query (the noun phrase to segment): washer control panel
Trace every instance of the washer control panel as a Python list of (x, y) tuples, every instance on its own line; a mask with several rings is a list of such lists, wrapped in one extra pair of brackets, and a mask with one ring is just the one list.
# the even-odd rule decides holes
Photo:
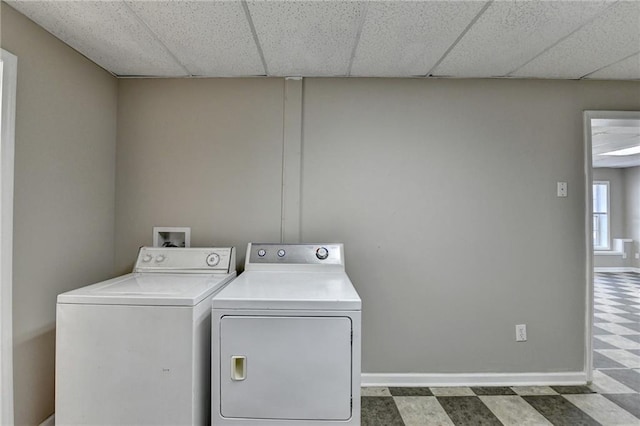
[(288, 244), (266, 243), (250, 243), (247, 263), (260, 264), (291, 264), (302, 265), (306, 264), (319, 265), (323, 264), (338, 265), (343, 264), (343, 249), (342, 244)]
[(169, 271), (198, 273), (199, 272), (207, 273), (216, 272), (232, 272), (236, 270), (235, 259), (235, 250), (233, 247), (215, 248), (171, 248), (149, 247), (142, 247), (139, 252), (136, 264), (134, 268), (134, 272), (165, 272)]

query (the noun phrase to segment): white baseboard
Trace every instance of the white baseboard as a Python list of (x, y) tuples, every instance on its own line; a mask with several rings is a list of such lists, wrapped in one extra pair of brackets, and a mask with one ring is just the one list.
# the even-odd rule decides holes
[(627, 272), (633, 272), (640, 273), (640, 268), (630, 267), (594, 267), (594, 272), (608, 272), (612, 273)]
[(556, 385), (584, 385), (588, 382), (586, 372), (565, 372), (563, 373), (485, 373), (451, 374), (423, 374), (365, 373), (361, 374), (361, 386), (416, 386), (425, 387), (468, 386), (533, 386)]
[(50, 416), (41, 423), (40, 424), (39, 426), (55, 426), (55, 414), (53, 414)]

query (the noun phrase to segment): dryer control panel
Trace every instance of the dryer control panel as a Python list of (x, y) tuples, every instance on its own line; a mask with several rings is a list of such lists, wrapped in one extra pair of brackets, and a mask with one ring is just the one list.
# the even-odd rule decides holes
[(236, 267), (235, 260), (235, 250), (233, 247), (215, 248), (171, 248), (149, 247), (141, 247), (138, 256), (133, 272), (172, 272), (170, 271), (189, 273), (227, 273), (235, 271)]
[(252, 264), (257, 265), (338, 265), (344, 266), (343, 245), (334, 243), (330, 244), (291, 244), (269, 243), (249, 243), (246, 261), (246, 267)]

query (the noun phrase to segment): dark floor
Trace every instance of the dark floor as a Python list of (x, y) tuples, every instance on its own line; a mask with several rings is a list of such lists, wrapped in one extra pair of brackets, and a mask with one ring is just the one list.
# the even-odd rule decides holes
[(591, 386), (495, 387), (407, 388), (362, 388), (362, 426), (428, 425), (640, 425), (640, 331), (640, 273), (597, 273), (595, 278), (594, 359), (595, 372)]

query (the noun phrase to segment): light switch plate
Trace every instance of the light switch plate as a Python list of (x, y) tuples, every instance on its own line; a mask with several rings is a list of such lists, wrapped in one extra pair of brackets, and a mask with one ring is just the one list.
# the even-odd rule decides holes
[(527, 333), (526, 324), (519, 324), (515, 326), (516, 328), (516, 341), (518, 342), (522, 342), (527, 341)]

